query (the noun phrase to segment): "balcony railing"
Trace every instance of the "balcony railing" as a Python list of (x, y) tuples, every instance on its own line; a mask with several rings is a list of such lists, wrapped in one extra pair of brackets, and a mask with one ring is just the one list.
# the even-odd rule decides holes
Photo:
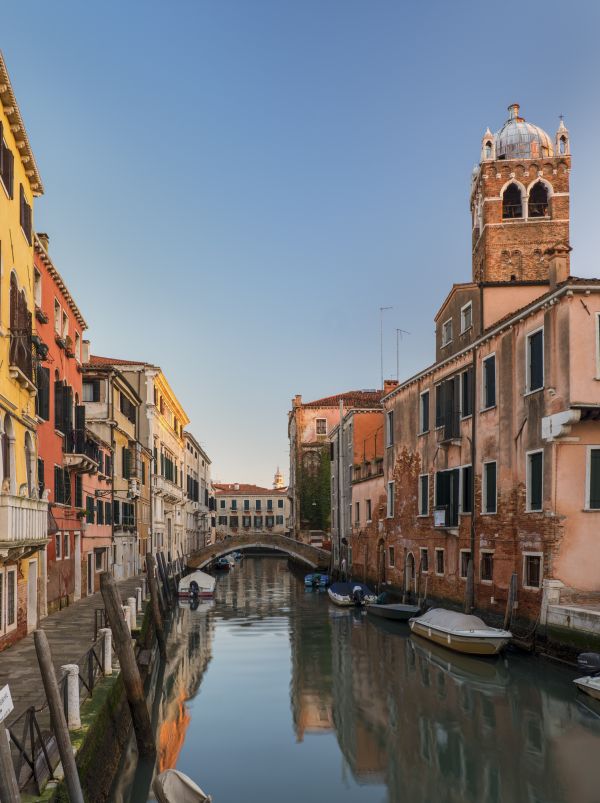
[(65, 435), (64, 450), (64, 460), (65, 466), (83, 473), (90, 473), (97, 470), (100, 458), (100, 450), (96, 443), (88, 437), (85, 430), (79, 429), (72, 429)]
[(443, 443), (455, 440), (459, 440), (461, 437), (460, 416), (460, 412), (452, 410), (445, 415), (442, 421), (441, 426), (438, 430), (438, 438), (439, 442)]
[[(23, 328), (12, 328), (10, 331), (10, 341), (9, 358), (10, 368), (15, 370), (16, 378), (20, 378), (17, 372), (28, 381), (29, 385), (33, 383), (33, 345), (31, 329)], [(23, 384), (27, 384), (26, 380)]]
[(0, 493), (0, 548), (8, 548), (45, 543), (48, 537), (48, 501), (10, 494)]

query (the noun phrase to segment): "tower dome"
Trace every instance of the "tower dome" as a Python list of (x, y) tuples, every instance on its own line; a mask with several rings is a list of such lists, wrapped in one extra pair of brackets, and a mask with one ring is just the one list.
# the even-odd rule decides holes
[(284, 478), (282, 473), (278, 466), (274, 478), (273, 489), (281, 489), (285, 487)]
[(513, 104), (508, 108), (509, 117), (500, 130), (494, 135), (495, 159), (528, 159), (550, 157), (554, 155), (554, 151), (551, 138), (543, 129), (525, 121), (525, 119), (519, 116), (519, 104)]

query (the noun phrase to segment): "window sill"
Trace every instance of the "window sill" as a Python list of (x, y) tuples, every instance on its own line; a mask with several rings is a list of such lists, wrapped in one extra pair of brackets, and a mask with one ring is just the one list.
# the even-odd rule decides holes
[(460, 334), (461, 336), (466, 334), (471, 331), (473, 327), (472, 324), (470, 326), (460, 331)]
[(428, 518), (430, 514), (428, 513), (422, 514), (424, 513), (419, 513), (418, 515), (417, 513), (417, 518)]
[(488, 580), (480, 579), (480, 584), (485, 585), (492, 586), (493, 584), (493, 580)]
[(443, 349), (452, 344), (453, 340), (451, 340), (441, 344), (441, 348)]
[(445, 575), (445, 573), (435, 572), (435, 576), (440, 577), (444, 577)]
[(544, 390), (544, 386), (532, 390), (528, 390), (523, 393), (523, 397), (525, 398), (526, 397), (531, 396)]
[(480, 414), (496, 409), (497, 405), (495, 404), (494, 404), (487, 407), (481, 408), (479, 409)]
[(587, 513), (600, 513), (600, 508), (583, 507), (582, 512)]
[(532, 509), (526, 508), (525, 513), (528, 514), (535, 514), (544, 513), (544, 512), (543, 508), (539, 509)]
[(0, 185), (3, 189), (6, 195), (9, 200), (13, 200), (9, 192), (7, 187), (5, 186), (4, 182), (0, 176)]
[(523, 590), (534, 591), (538, 592), (541, 591), (541, 587), (537, 587), (525, 585), (522, 586)]
[(461, 422), (462, 421), (466, 421), (471, 418), (472, 418), (472, 413), (470, 413), (468, 414), (460, 417)]
[(430, 430), (428, 429), (429, 430), (424, 430), (418, 433), (418, 437), (429, 434)]
[(490, 512), (484, 511), (482, 511), (480, 515), (485, 516), (493, 516), (497, 515), (497, 511)]

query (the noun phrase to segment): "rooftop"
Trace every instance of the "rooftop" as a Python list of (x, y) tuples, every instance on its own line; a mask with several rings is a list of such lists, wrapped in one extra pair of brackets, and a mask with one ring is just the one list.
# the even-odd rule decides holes
[(347, 392), (326, 397), (301, 404), (305, 407), (338, 407), (341, 401), (345, 407), (359, 407), (363, 408), (370, 407), (379, 407), (384, 393), (380, 390), (352, 390)]
[(245, 495), (287, 495), (287, 488), (277, 489), (267, 488), (253, 484), (237, 483), (213, 483), (213, 488), (215, 491), (215, 495), (230, 495), (234, 494)]

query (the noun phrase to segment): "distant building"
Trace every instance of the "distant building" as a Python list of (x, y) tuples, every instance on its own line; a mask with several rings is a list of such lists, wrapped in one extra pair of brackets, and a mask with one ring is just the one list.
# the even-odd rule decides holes
[(218, 541), (229, 535), (244, 534), (271, 534), (289, 535), (289, 509), (288, 488), (270, 489), (251, 484), (235, 483), (213, 483), (216, 511), (216, 537)]
[(211, 543), (210, 498), (211, 491), (210, 470), (211, 461), (200, 444), (189, 431), (184, 431), (185, 451), (186, 505), (186, 521), (185, 554), (189, 554), (207, 544)]

